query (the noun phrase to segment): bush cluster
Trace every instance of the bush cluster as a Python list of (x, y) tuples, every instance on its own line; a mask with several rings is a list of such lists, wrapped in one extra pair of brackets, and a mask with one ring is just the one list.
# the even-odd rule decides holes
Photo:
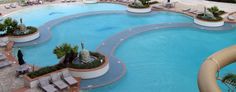
[(61, 69), (66, 68), (63, 64), (59, 64), (57, 65), (44, 67), (39, 69), (39, 70), (28, 73), (27, 76), (31, 77), (29, 78), (34, 78), (47, 74)]

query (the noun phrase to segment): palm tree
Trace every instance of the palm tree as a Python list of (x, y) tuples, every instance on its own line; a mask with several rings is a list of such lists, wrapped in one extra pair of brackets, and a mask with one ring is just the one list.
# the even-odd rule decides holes
[(228, 92), (234, 92), (234, 90), (236, 87), (236, 74), (235, 74), (230, 73), (226, 75), (222, 78), (221, 82), (222, 80), (222, 84), (223, 82), (228, 88)]
[(74, 54), (75, 53), (78, 53), (78, 46), (74, 46), (74, 48), (72, 45), (65, 43), (64, 44), (57, 46), (56, 47), (53, 51), (54, 55), (55, 53), (58, 59), (66, 55), (66, 54), (71, 52), (72, 50)]
[(18, 22), (17, 21), (12, 19), (13, 18), (6, 18), (3, 23), (5, 27), (5, 29), (7, 33), (7, 34), (11, 34), (16, 30), (18, 26)]

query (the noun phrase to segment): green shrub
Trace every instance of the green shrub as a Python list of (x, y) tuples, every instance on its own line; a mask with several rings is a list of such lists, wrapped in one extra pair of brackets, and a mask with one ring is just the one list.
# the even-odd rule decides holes
[(27, 76), (29, 76), (31, 78), (35, 78), (46, 74), (62, 69), (66, 67), (62, 64), (59, 64), (57, 65), (44, 67), (39, 69), (39, 70), (32, 72), (28, 73)]
[(134, 8), (140, 8), (140, 9), (144, 8), (148, 8), (150, 6), (148, 5), (138, 6), (133, 4), (129, 4), (128, 6)]
[(221, 10), (219, 10), (217, 6), (214, 6), (207, 9), (207, 10), (212, 13), (215, 17), (219, 17), (221, 15), (225, 13), (225, 11)]
[(198, 14), (196, 17), (199, 19), (203, 20), (210, 21), (214, 22), (223, 20), (223, 18), (219, 16), (214, 18), (214, 19), (210, 17), (206, 16), (203, 15), (205, 14)]
[(16, 30), (18, 26), (18, 22), (17, 21), (12, 19), (13, 18), (6, 18), (3, 22), (5, 29), (7, 33), (7, 34), (12, 35), (15, 30)]
[(68, 54), (71, 50), (75, 52), (73, 53), (78, 53), (78, 49), (79, 47), (78, 46), (74, 46), (74, 48), (72, 45), (65, 43), (64, 44), (57, 46), (56, 47), (53, 51), (54, 55), (55, 53), (58, 59), (64, 56), (64, 54), (65, 56), (67, 52)]

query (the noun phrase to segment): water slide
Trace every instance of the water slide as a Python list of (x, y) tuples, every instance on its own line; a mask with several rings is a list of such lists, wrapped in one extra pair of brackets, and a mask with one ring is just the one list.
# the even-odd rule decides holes
[(236, 60), (236, 45), (234, 46), (229, 47), (217, 52), (212, 55), (208, 57), (202, 65), (199, 72), (198, 77), (198, 85), (200, 92), (221, 92), (221, 90), (219, 86), (217, 84), (216, 73), (222, 68), (230, 64), (235, 62)]

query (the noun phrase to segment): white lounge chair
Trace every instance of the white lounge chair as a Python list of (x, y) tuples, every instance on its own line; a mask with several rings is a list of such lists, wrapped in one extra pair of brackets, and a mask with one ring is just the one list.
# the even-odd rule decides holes
[(231, 15), (230, 14), (227, 18), (230, 20), (236, 20), (236, 17), (235, 17)]
[(5, 55), (1, 55), (0, 57), (0, 61), (3, 60), (7, 59), (6, 58), (6, 56)]
[(69, 87), (66, 83), (62, 81), (60, 75), (58, 73), (55, 73), (51, 74), (52, 83), (55, 85), (57, 86), (55, 87), (57, 87), (61, 90), (65, 89)]
[(43, 4), (43, 1), (41, 0), (37, 1), (40, 3), (38, 4)]
[(12, 63), (6, 60), (2, 61), (0, 63), (0, 68), (3, 68), (7, 66), (10, 66)]
[(70, 74), (68, 70), (64, 70), (63, 72), (62, 70), (62, 75), (64, 80), (70, 85), (74, 85), (78, 83), (78, 81)]
[(62, 3), (65, 3), (67, 1), (65, 0), (61, 0)]
[(16, 8), (16, 3), (13, 3), (11, 4), (10, 5), (11, 8)]
[(4, 5), (5, 9), (10, 9), (10, 5), (5, 5), (5, 7)]
[(39, 82), (39, 87), (43, 89), (44, 91), (49, 92), (57, 92), (58, 91), (53, 85), (49, 84), (49, 80), (45, 77), (43, 77), (38, 80)]

